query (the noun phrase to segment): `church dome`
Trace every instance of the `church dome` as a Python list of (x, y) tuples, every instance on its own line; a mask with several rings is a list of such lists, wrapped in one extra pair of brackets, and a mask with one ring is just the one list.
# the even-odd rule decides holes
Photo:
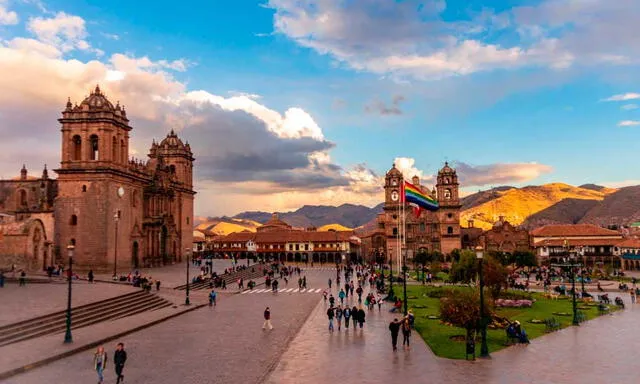
[(106, 97), (101, 91), (98, 85), (97, 85), (94, 91), (88, 97), (84, 99), (80, 105), (80, 109), (98, 110), (102, 110), (115, 111), (115, 107), (113, 105)]
[(389, 176), (393, 176), (402, 177), (402, 173), (397, 169), (395, 163), (394, 163), (392, 167), (387, 173), (386, 175)]
[(450, 174), (455, 173), (455, 170), (449, 166), (448, 162), (445, 162), (445, 164), (443, 168), (438, 172), (441, 174)]
[(160, 142), (159, 147), (163, 148), (176, 149), (186, 149), (185, 145), (173, 130), (171, 130), (171, 132)]

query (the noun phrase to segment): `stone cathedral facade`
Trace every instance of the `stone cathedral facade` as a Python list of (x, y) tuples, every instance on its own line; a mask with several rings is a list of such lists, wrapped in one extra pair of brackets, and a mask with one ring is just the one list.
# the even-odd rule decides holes
[(53, 228), (48, 238), (55, 248), (51, 255), (33, 255), (37, 260), (32, 264), (38, 266), (66, 262), (66, 246), (75, 244), (75, 264), (80, 270), (112, 271), (115, 264), (118, 270), (125, 271), (144, 266), (155, 266), (181, 260), (192, 244), (194, 211), (193, 170), (194, 157), (189, 144), (185, 144), (172, 130), (160, 143), (153, 141), (146, 162), (129, 158), (129, 140), (132, 129), (123, 106), (112, 104), (98, 86), (78, 106), (68, 101), (59, 121), (61, 125), (61, 152), (60, 167), (55, 170), (59, 178), (47, 182), (55, 184), (48, 189), (56, 192), (45, 201), (53, 204), (30, 204), (32, 189), (22, 188), (20, 183), (12, 183), (13, 188), (6, 193), (9, 204), (5, 204), (5, 213), (15, 215), (18, 221), (40, 213), (43, 207), (51, 211)]

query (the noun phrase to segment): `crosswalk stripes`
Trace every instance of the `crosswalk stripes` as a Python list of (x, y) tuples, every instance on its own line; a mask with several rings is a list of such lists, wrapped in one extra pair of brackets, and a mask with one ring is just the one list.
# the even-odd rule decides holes
[[(277, 293), (319, 293), (323, 290), (319, 288), (300, 289), (296, 288), (286, 288), (277, 291)], [(240, 293), (243, 294), (252, 294), (269, 293), (273, 293), (272, 289), (266, 289), (262, 288), (264, 289), (246, 290)]]

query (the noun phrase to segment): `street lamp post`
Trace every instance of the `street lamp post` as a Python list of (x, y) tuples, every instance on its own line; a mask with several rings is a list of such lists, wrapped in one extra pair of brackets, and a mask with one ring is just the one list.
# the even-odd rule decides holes
[(115, 248), (114, 257), (114, 261), (113, 276), (117, 276), (117, 268), (118, 248), (118, 224), (120, 216), (119, 217), (119, 212), (114, 213), (115, 231), (115, 240), (114, 244)]
[(190, 280), (189, 276), (190, 260), (190, 249), (186, 247), (186, 258), (187, 256), (186, 263), (186, 294), (185, 305), (190, 305), (189, 292), (190, 294)]
[(389, 267), (390, 265), (389, 282), (390, 280), (388, 296), (389, 300), (395, 300), (395, 295), (393, 289), (393, 261), (390, 257)]
[(75, 247), (72, 243), (67, 246), (69, 260), (68, 279), (68, 298), (67, 303), (66, 324), (66, 328), (64, 340), (64, 343), (72, 343), (71, 323), (72, 321), (72, 275), (72, 267), (74, 251)]
[(480, 357), (484, 358), (488, 358), (490, 357), (488, 349), (487, 340), (487, 324), (485, 316), (484, 299), (484, 282), (482, 269), (483, 263), (483, 249), (480, 245), (476, 249), (476, 255), (479, 262), (479, 273), (480, 295), (480, 315), (481, 337), (481, 346)]
[(407, 250), (405, 247), (402, 251), (403, 261), (403, 290), (404, 310), (404, 314), (406, 317), (408, 313), (407, 292), (407, 271), (406, 260), (407, 254)]

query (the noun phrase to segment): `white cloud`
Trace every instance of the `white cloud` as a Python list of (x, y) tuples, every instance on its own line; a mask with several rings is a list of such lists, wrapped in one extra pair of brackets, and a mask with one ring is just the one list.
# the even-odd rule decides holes
[[(445, 1), (425, 0), (388, 1), (370, 0), (351, 1), (347, 0), (323, 1), (269, 0), (269, 6), (274, 9), (274, 32), (284, 35), (302, 46), (330, 56), (354, 69), (380, 74), (421, 79), (429, 79), (470, 74), (482, 71), (536, 67), (563, 69), (575, 66), (600, 65), (626, 65), (640, 62), (640, 48), (635, 39), (636, 20), (640, 15), (640, 3), (635, 0), (591, 0), (578, 2), (574, 0), (544, 0), (534, 6), (517, 6), (499, 13), (487, 8), (475, 13), (467, 11), (471, 19), (464, 21), (446, 21), (441, 14), (445, 7)], [(511, 35), (520, 37), (516, 40), (503, 37)]]
[(602, 100), (603, 101), (626, 101), (631, 100), (640, 99), (640, 93), (626, 93), (622, 94), (617, 94)]
[(14, 25), (18, 23), (19, 19), (17, 13), (14, 11), (9, 11), (6, 6), (3, 2), (4, 1), (0, 1), (0, 26), (3, 25)]
[(536, 179), (543, 174), (549, 173), (554, 170), (551, 166), (534, 162), (524, 163), (499, 163), (475, 166), (463, 162), (457, 161), (455, 163), (461, 183), (464, 187), (494, 185), (501, 185), (513, 183), (521, 183)]
[(633, 110), (638, 108), (638, 105), (636, 104), (626, 104), (620, 107), (623, 110)]
[(36, 17), (29, 19), (27, 28), (41, 41), (54, 46), (64, 52), (67, 52), (76, 49), (87, 50), (90, 46), (84, 39), (88, 36), (85, 27), (85, 21), (81, 17), (73, 15), (69, 15), (63, 12), (59, 12), (52, 18)]
[(619, 121), (618, 126), (621, 127), (636, 126), (640, 125), (640, 121), (630, 120)]

